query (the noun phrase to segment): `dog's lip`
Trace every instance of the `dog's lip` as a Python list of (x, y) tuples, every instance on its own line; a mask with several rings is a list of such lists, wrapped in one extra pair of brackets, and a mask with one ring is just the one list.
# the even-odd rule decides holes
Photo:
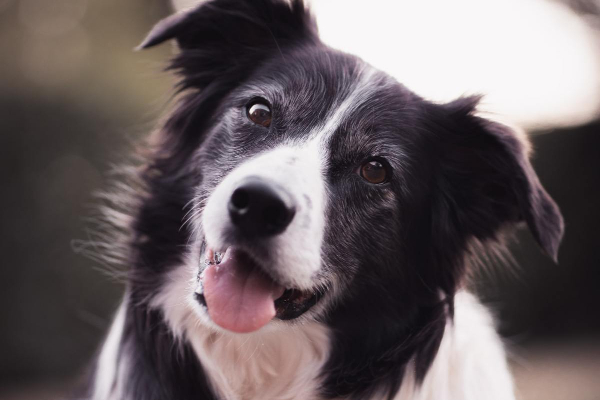
[[(285, 289), (281, 295), (273, 301), (276, 311), (275, 318), (282, 320), (288, 320), (297, 318), (317, 303), (322, 296), (321, 291), (311, 290), (304, 290), (297, 288), (287, 287), (284, 284)], [(229, 246), (222, 250), (217, 250), (207, 247), (205, 253), (205, 262), (206, 266), (213, 264), (219, 264), (225, 261), (233, 250), (233, 246)], [(197, 278), (197, 288), (194, 295), (197, 301), (205, 307), (208, 307), (203, 291), (203, 276), (206, 268), (200, 268)], [(262, 272), (266, 274), (276, 283), (279, 281), (261, 267)], [(255, 263), (260, 266), (260, 262)]]

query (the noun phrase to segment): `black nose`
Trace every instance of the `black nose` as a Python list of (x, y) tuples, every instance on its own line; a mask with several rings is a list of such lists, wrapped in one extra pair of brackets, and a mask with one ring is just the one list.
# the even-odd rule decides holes
[(295, 206), (292, 197), (282, 188), (275, 184), (256, 177), (244, 179), (233, 192), (228, 205), (229, 215), (234, 225), (247, 236), (268, 236), (282, 233), (293, 219), (295, 212)]

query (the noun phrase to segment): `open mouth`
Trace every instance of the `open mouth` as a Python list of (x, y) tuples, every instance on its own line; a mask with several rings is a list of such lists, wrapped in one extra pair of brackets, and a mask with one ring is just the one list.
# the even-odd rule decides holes
[(235, 332), (244, 333), (252, 332), (261, 328), (274, 318), (285, 320), (297, 318), (313, 306), (319, 300), (320, 296), (318, 292), (306, 291), (290, 288), (285, 288), (264, 272), (262, 268), (244, 251), (231, 247), (224, 254), (207, 249), (207, 267), (198, 275), (198, 284), (195, 294), (196, 300), (206, 307), (213, 322), (225, 329)]

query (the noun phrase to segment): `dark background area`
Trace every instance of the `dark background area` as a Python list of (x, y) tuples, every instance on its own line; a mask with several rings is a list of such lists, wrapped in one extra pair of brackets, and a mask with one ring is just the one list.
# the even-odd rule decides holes
[[(119, 300), (123, 285), (107, 274), (104, 266), (79, 254), (73, 239), (86, 239), (95, 201), (92, 193), (107, 186), (110, 167), (126, 159), (132, 145), (152, 129), (168, 103), (172, 78), (160, 71), (171, 50), (168, 46), (140, 54), (132, 51), (153, 23), (170, 12), (165, 1), (153, 0), (19, 0), (0, 0), (0, 179), (2, 183), (0, 239), (3, 258), (0, 275), (0, 399), (51, 398), (71, 383), (97, 350)], [(600, 375), (600, 248), (597, 229), (600, 225), (600, 120), (581, 127), (531, 133), (535, 152), (533, 163), (542, 183), (560, 206), (566, 221), (566, 233), (557, 266), (544, 256), (524, 228), (512, 248), (518, 268), (495, 268), (480, 274), (474, 285), (500, 318), (501, 330), (513, 347), (518, 385), (529, 398), (561, 398), (542, 396), (541, 387), (551, 387), (550, 379), (575, 379), (576, 384), (590, 389), (567, 399), (600, 399), (596, 377)], [(18, 397), (22, 388), (42, 388), (37, 395)]]

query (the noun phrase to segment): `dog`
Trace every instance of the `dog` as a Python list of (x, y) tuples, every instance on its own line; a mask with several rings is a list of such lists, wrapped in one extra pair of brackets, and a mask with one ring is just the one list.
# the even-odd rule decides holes
[(126, 292), (95, 365), (86, 398), (94, 400), (290, 400), (295, 399), (514, 400), (513, 385), (501, 339), (497, 336), (490, 312), (465, 290), (465, 276), (483, 252), (505, 252), (505, 239), (518, 223), (526, 224), (543, 251), (556, 260), (564, 225), (559, 209), (541, 185), (529, 161), (528, 141), (507, 127), (477, 114), (478, 97), (460, 98), (444, 105), (427, 101), (357, 57), (327, 47), (319, 39), (314, 19), (301, 0), (211, 0), (159, 22), (139, 47), (144, 49), (175, 39), (179, 49), (168, 67), (179, 75), (178, 100), (145, 152), (143, 165), (135, 169), (132, 183), (120, 186), (115, 202), (125, 210), (106, 212), (124, 234), (106, 247), (122, 249), (129, 272)]

